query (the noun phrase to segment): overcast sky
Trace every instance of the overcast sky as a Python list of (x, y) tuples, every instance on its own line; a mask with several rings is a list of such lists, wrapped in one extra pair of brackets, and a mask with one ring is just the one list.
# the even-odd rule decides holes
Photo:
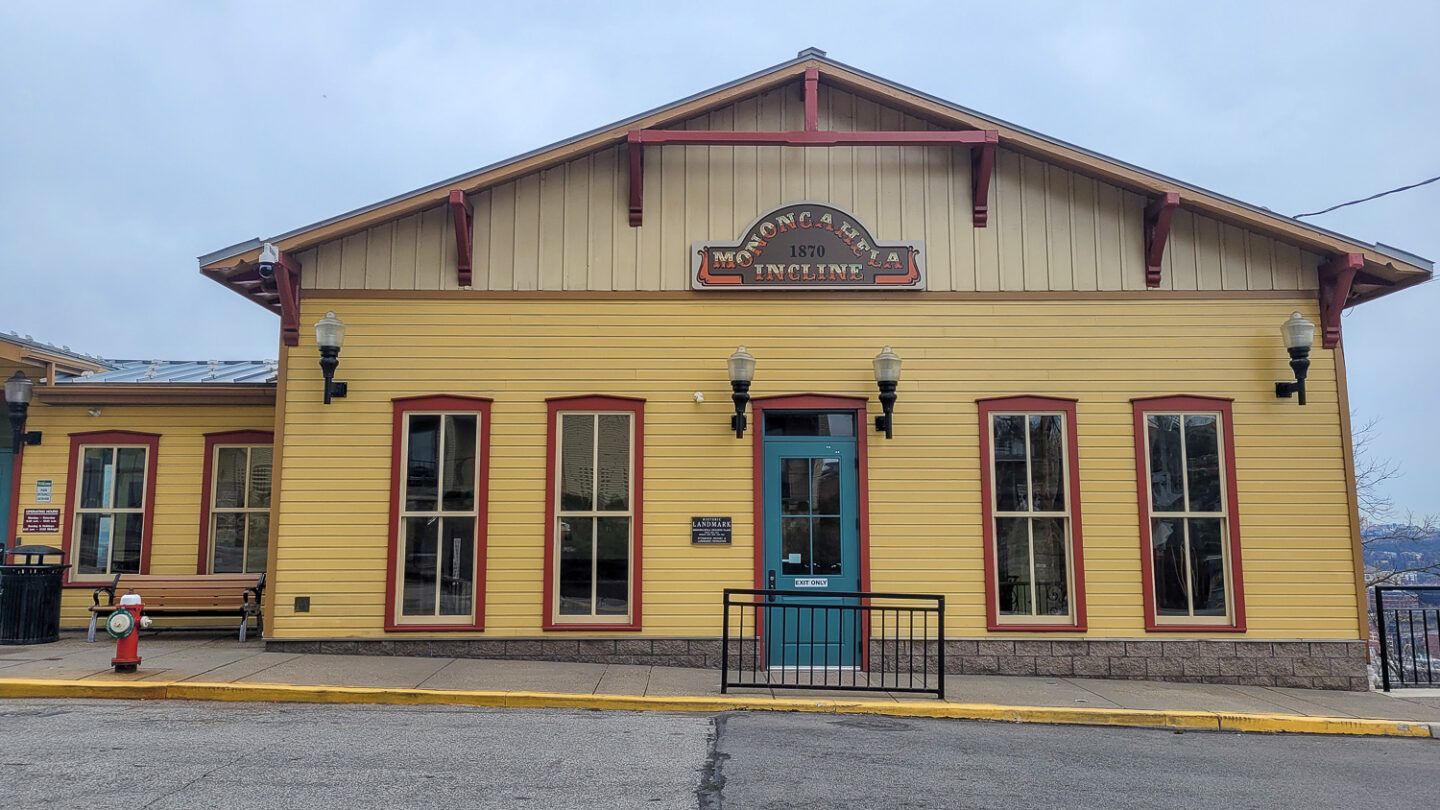
[[(1033, 4), (975, 3), (686, 3), (284, 2), (67, 3), (7, 0), (0, 9), (0, 260), (0, 328), (109, 357), (187, 359), (275, 357), (279, 319), (197, 274), (196, 256), (254, 237), (274, 235), (550, 143), (779, 63), (812, 45), (843, 62), (1003, 119), (1286, 214), (1308, 211), (1440, 174), (1440, 70), (1435, 59), (1440, 3)], [(1401, 506), (1440, 513), (1440, 438), (1434, 402), (1440, 393), (1440, 287), (1437, 282), (1357, 308), (1344, 321), (1352, 405), (1360, 418), (1380, 418), (1376, 454), (1401, 462), (1405, 475), (1389, 489)], [(1353, 236), (1440, 259), (1440, 183), (1311, 220)]]

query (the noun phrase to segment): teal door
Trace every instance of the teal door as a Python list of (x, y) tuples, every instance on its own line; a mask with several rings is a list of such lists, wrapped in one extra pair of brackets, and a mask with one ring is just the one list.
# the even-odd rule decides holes
[(0, 522), (0, 544), (0, 548), (11, 546), (15, 532), (15, 524), (10, 501), (12, 485), (13, 459), (12, 450), (4, 448), (0, 450)]
[[(859, 611), (830, 609), (825, 606), (859, 603), (855, 598), (828, 595), (859, 590), (859, 510), (858, 473), (853, 411), (836, 414), (779, 414), (766, 413), (764, 441), (764, 575), (766, 588), (801, 591), (806, 595), (774, 597), (765, 611), (766, 656), (769, 667), (850, 667), (859, 664), (858, 643), (862, 627)], [(799, 435), (815, 424), (818, 432), (838, 435)]]

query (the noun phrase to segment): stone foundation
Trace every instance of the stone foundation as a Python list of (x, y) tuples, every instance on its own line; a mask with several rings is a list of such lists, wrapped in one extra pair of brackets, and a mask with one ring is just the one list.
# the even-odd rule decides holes
[[(945, 668), (949, 675), (1008, 675), (1126, 679), (1349, 690), (1367, 690), (1366, 647), (1363, 641), (1155, 640), (1039, 640), (951, 639), (946, 642)], [(647, 638), (568, 639), (546, 638), (425, 640), (409, 639), (309, 641), (267, 640), (265, 649), (276, 652), (481, 658), (644, 665), (720, 669), (721, 641), (715, 638)], [(871, 641), (871, 669), (900, 657), (904, 666), (938, 668), (935, 644), (918, 644)], [(746, 640), (747, 666), (751, 666), (752, 640)], [(739, 663), (732, 650), (731, 667)]]

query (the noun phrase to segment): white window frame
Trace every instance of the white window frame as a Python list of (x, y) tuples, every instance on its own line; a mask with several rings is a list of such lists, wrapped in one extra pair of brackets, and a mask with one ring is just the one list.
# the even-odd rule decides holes
[[(141, 528), (142, 546), (140, 551), (141, 573), (144, 573), (144, 537), (152, 517), (148, 512), (150, 479), (151, 447), (145, 444), (81, 444), (78, 449), (77, 458), (75, 505), (72, 519), (74, 524), (71, 540), (74, 557), (78, 561), (82, 547), (83, 515), (140, 515), (142, 522)], [(84, 464), (86, 451), (90, 449), (112, 450), (112, 461), (118, 471), (118, 451), (122, 449), (139, 449), (144, 451), (142, 470), (142, 488), (139, 507), (114, 508), (115, 496), (115, 487), (118, 481), (118, 474), (111, 477), (109, 499), (112, 507), (83, 508), (85, 479)], [(112, 530), (104, 572), (81, 572), (77, 562), (72, 580), (114, 578), (114, 552), (117, 546), (112, 520)]]
[[(1146, 472), (1146, 495), (1148, 508), (1150, 546), (1145, 552), (1151, 556), (1151, 586), (1146, 597), (1150, 602), (1156, 624), (1212, 626), (1223, 623), (1233, 623), (1235, 616), (1235, 596), (1230, 543), (1230, 514), (1232, 507), (1229, 501), (1228, 460), (1226, 450), (1228, 424), (1221, 411), (1156, 409), (1141, 411), (1144, 431), (1144, 461)], [(1194, 584), (1189, 580), (1194, 571), (1190, 561), (1189, 522), (1191, 518), (1219, 520), (1221, 528), (1221, 545), (1226, 593), (1226, 611), (1224, 615), (1195, 615), (1194, 610)], [(1191, 416), (1206, 416), (1215, 418), (1221, 510), (1217, 512), (1190, 512), (1188, 464), (1184, 420)], [(1154, 522), (1158, 519), (1181, 519), (1186, 575), (1185, 589), (1190, 615), (1178, 616), (1161, 613), (1156, 592), (1158, 572), (1153, 569), (1154, 539)], [(1161, 512), (1155, 510), (1150, 421), (1151, 416), (1175, 416), (1180, 418), (1181, 501), (1186, 510)]]
[[(273, 506), (273, 444), (250, 443), (215, 444), (210, 461), (211, 467), (211, 489), (208, 495), (210, 502), (208, 535), (209, 539), (208, 550), (207, 571), (213, 574), (217, 549), (216, 540), (217, 515), (222, 514), (246, 514), (246, 529), (241, 551), (242, 573), (265, 573), (265, 571), (254, 571), (242, 570), (248, 567), (249, 531), (249, 514), (263, 514), (271, 518), (271, 506), (261, 507), (249, 507), (253, 449), (258, 448), (269, 448), (272, 452), (272, 464), (270, 502)], [(218, 460), (222, 449), (246, 449), (244, 493), (247, 507), (221, 507), (217, 505), (217, 495), (220, 482)], [(267, 569), (269, 562), (269, 549), (267, 548)]]
[[(560, 410), (555, 413), (555, 454), (552, 486), (554, 509), (551, 519), (553, 528), (552, 603), (549, 607), (554, 625), (587, 624), (628, 624), (633, 621), (635, 605), (635, 436), (636, 414), (629, 410)], [(563, 463), (565, 444), (563, 425), (565, 416), (590, 416), (594, 421), (592, 444), (592, 472), (593, 504), (598, 504), (599, 490), (599, 416), (623, 416), (627, 419), (628, 439), (627, 509), (623, 511), (567, 510), (562, 508)], [(562, 520), (567, 517), (592, 518), (591, 553), (591, 614), (561, 613), (560, 575), (562, 568)], [(598, 518), (624, 517), (628, 519), (627, 546), (627, 611), (623, 614), (596, 614), (598, 599)]]
[[(481, 608), (479, 604), (482, 592), (479, 537), (484, 528), (481, 524), (481, 499), (483, 431), (489, 429), (480, 410), (427, 410), (405, 410), (402, 415), (401, 464), (398, 484), (398, 522), (392, 529), (396, 534), (394, 568), (396, 577), (393, 620), (397, 625), (418, 626), (430, 625), (445, 626), (474, 624)], [(471, 609), (468, 614), (439, 614), (441, 590), (437, 579), (434, 613), (430, 615), (404, 614), (406, 519), (411, 518), (432, 518), (441, 520), (448, 518), (472, 517), (474, 528), (471, 538), (472, 548), (472, 588)], [(443, 509), (444, 487), (444, 451), (446, 435), (446, 416), (474, 416), (476, 420), (474, 457), (475, 461), (473, 507), (467, 512)], [(437, 475), (436, 510), (408, 510), (408, 464), (411, 433), (411, 419), (418, 416), (440, 416), (437, 437)], [(437, 578), (441, 561), (437, 557)]]
[[(1070, 421), (1066, 412), (1059, 410), (996, 410), (989, 413), (989, 464), (991, 519), (990, 535), (995, 564), (992, 575), (995, 579), (995, 619), (997, 624), (1033, 625), (1040, 624), (1053, 624), (1060, 627), (1073, 626), (1076, 622), (1076, 583), (1073, 540), (1073, 497), (1070, 473)], [(1030, 443), (1029, 418), (1033, 416), (1057, 416), (1062, 426), (1062, 483), (1065, 505), (1064, 511), (1000, 511), (999, 506), (999, 489), (996, 463), (995, 419), (1009, 416), (1024, 417), (1027, 428), (1025, 432), (1026, 478), (1029, 504), (1033, 505), (1033, 476), (1031, 472), (1032, 457)], [(1067, 615), (1037, 614), (1038, 594), (1035, 585), (1035, 570), (1033, 522), (1037, 518), (1064, 518)], [(1026, 614), (1004, 613), (1000, 603), (1000, 584), (998, 580), (1000, 568), (999, 521), (1005, 518), (1026, 518), (1028, 551), (1031, 584), (1030, 593), (1031, 612)]]

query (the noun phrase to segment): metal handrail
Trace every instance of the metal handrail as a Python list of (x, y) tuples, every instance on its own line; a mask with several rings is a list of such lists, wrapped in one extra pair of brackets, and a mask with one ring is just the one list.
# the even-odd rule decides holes
[[(1432, 622), (1440, 637), (1440, 606), (1412, 608), (1392, 608), (1390, 627), (1394, 632), (1395, 658), (1392, 662), (1384, 596), (1386, 592), (1440, 592), (1440, 585), (1416, 585), (1412, 586), (1374, 586), (1375, 598), (1376, 626), (1380, 654), (1382, 689), (1387, 692), (1391, 691), (1393, 669), (1397, 686), (1420, 686), (1422, 680), (1420, 649), (1424, 650), (1423, 684), (1432, 687), (1435, 683), (1439, 674), (1435, 665), (1440, 659), (1440, 643), (1433, 650), (1430, 642)], [(1407, 638), (1409, 651), (1410, 675), (1407, 683), (1406, 660)], [(1421, 626), (1418, 641), (1416, 637), (1416, 615), (1418, 611)], [(1402, 632), (1401, 611), (1408, 632)]]

